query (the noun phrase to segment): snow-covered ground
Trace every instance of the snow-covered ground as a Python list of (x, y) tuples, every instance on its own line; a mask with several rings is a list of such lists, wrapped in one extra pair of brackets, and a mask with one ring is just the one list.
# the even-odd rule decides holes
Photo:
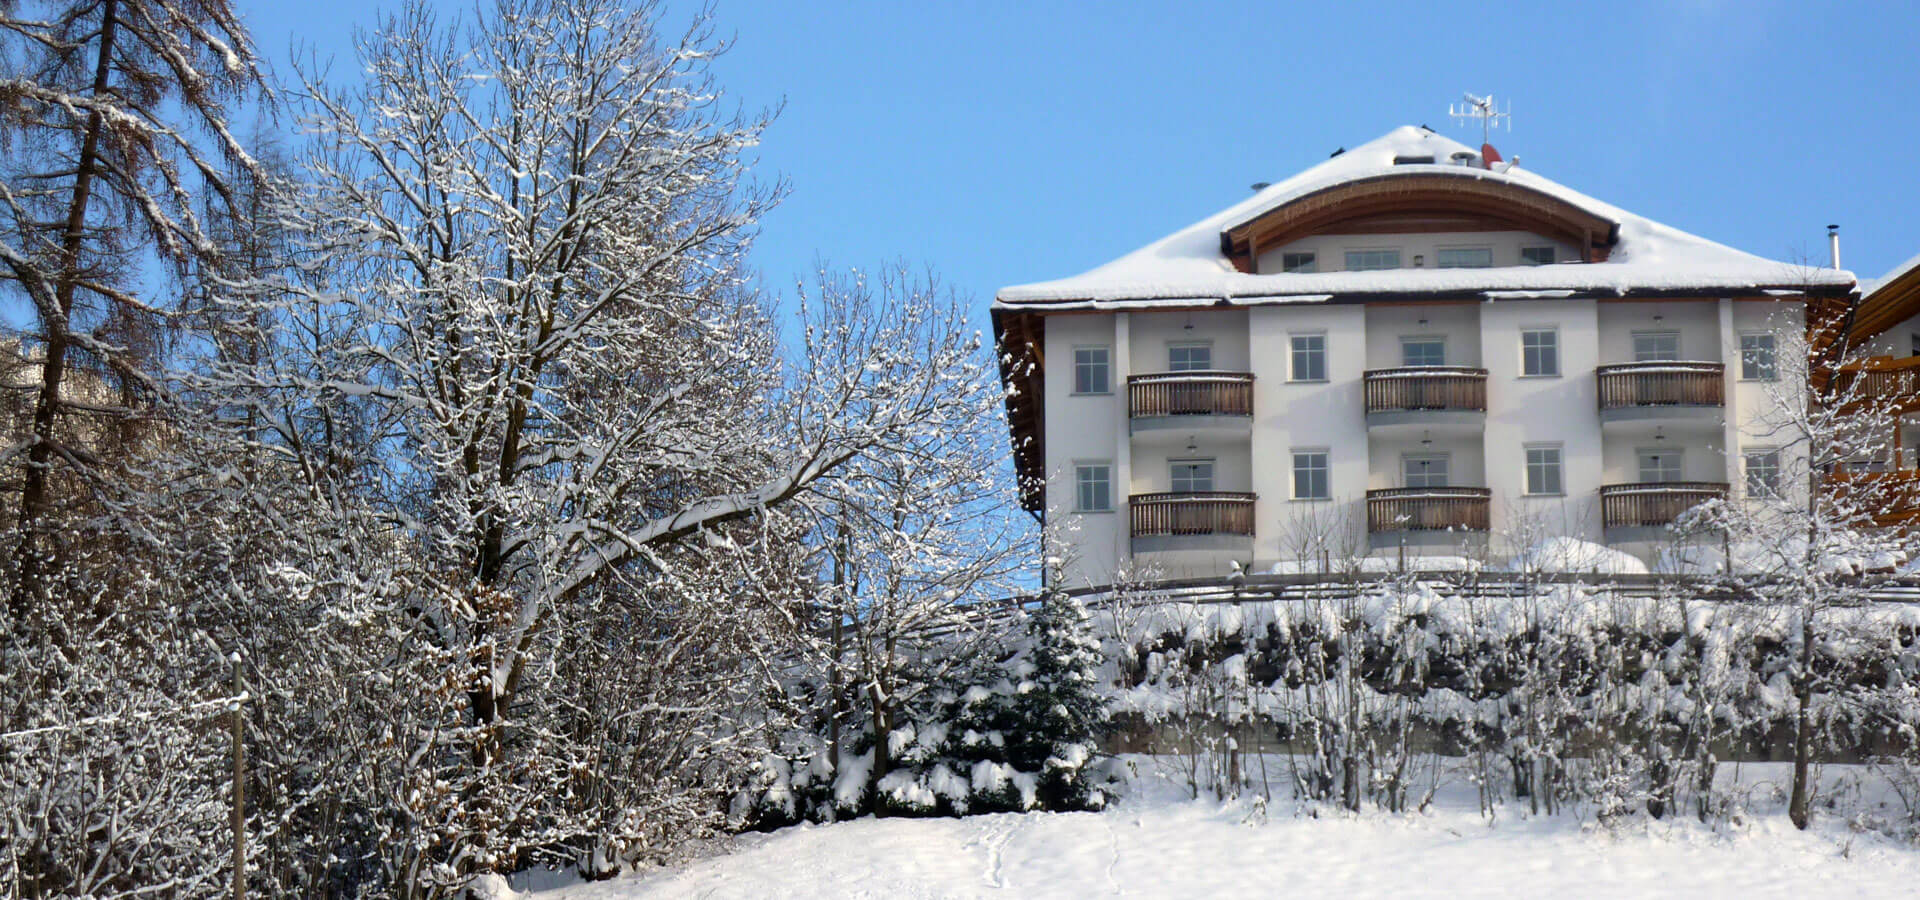
[(1686, 817), (1659, 822), (1638, 821), (1609, 830), (1582, 816), (1526, 817), (1522, 805), (1508, 804), (1490, 825), (1463, 788), (1445, 792), (1429, 813), (1394, 816), (1381, 813), (1309, 815), (1280, 800), (1265, 812), (1247, 801), (1190, 800), (1170, 776), (1147, 762), (1124, 800), (1106, 813), (994, 815), (957, 819), (867, 819), (739, 837), (730, 853), (637, 876), (533, 894), (539, 900), (637, 900), (641, 898), (918, 898), (1029, 897), (1513, 896), (1914, 897), (1920, 888), (1920, 850), (1876, 833), (1857, 831), (1832, 814), (1807, 833), (1795, 831), (1771, 799), (1776, 766), (1743, 767), (1752, 815), (1715, 830)]

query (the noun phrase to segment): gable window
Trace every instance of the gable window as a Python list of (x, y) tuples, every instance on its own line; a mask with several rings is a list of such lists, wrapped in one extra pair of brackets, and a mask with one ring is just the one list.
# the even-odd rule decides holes
[(1383, 270), (1400, 268), (1401, 264), (1400, 250), (1395, 249), (1345, 250), (1345, 269), (1353, 271)]
[(1742, 334), (1740, 338), (1741, 360), (1741, 378), (1745, 380), (1762, 381), (1772, 381), (1777, 379), (1777, 369), (1775, 351), (1775, 336), (1770, 333)]
[(1920, 333), (1915, 333), (1910, 336), (1910, 356), (1920, 356)]
[(1679, 334), (1675, 332), (1637, 332), (1632, 335), (1634, 358), (1635, 362), (1675, 361), (1680, 359), (1679, 348)]
[(1559, 495), (1564, 493), (1562, 473), (1562, 448), (1558, 445), (1540, 445), (1525, 447), (1525, 493), (1529, 495)]
[(1301, 334), (1290, 336), (1290, 380), (1298, 382), (1327, 380), (1326, 339), (1325, 334)]
[(1171, 490), (1176, 493), (1210, 492), (1214, 490), (1214, 460), (1209, 459), (1170, 460), (1171, 472)]
[(1204, 343), (1185, 343), (1181, 344), (1169, 344), (1169, 372), (1203, 371), (1212, 369), (1211, 345)]
[(1442, 337), (1401, 337), (1402, 365), (1406, 367), (1439, 366), (1445, 365), (1445, 343)]
[(1557, 331), (1549, 328), (1522, 330), (1521, 335), (1522, 357), (1522, 376), (1558, 376), (1560, 372), (1557, 337)]
[(1779, 496), (1782, 482), (1779, 450), (1748, 450), (1743, 455), (1746, 491), (1750, 496)]
[(1299, 500), (1330, 500), (1329, 453), (1325, 450), (1294, 450), (1292, 454), (1293, 466), (1293, 498)]
[(1523, 247), (1520, 252), (1522, 265), (1542, 265), (1551, 264), (1556, 261), (1556, 251), (1554, 246), (1541, 246)]
[(1448, 485), (1449, 469), (1449, 456), (1445, 454), (1409, 454), (1402, 457), (1403, 477), (1404, 486), (1409, 488), (1444, 487)]
[(1664, 483), (1682, 481), (1682, 454), (1680, 450), (1672, 448), (1642, 448), (1637, 451), (1639, 478), (1640, 483)]
[(1075, 464), (1076, 512), (1108, 512), (1112, 510), (1111, 482), (1111, 465), (1106, 462), (1089, 462)]
[(1092, 346), (1074, 348), (1074, 394), (1105, 394), (1110, 392), (1110, 348), (1103, 346)]
[(1436, 264), (1438, 268), (1486, 268), (1492, 266), (1492, 252), (1490, 248), (1442, 248), (1437, 251)]
[(1282, 256), (1282, 271), (1288, 273), (1312, 273), (1317, 271), (1316, 253), (1312, 252), (1284, 252)]

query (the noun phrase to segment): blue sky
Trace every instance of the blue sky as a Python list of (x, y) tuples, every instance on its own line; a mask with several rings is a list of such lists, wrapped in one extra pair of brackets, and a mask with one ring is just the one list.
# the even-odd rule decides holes
[[(1920, 17), (1912, 3), (1677, 2), (1580, 4), (810, 3), (718, 0), (718, 27), (736, 43), (716, 68), (724, 86), (747, 107), (785, 105), (760, 151), (759, 172), (791, 179), (792, 196), (766, 219), (754, 261), (772, 287), (784, 287), (822, 257), (839, 266), (870, 266), (897, 258), (930, 266), (984, 309), (996, 287), (1079, 273), (1245, 197), (1252, 182), (1276, 180), (1402, 124), (1423, 124), (1472, 144), (1480, 132), (1447, 119), (1447, 105), (1468, 89), (1512, 102), (1513, 126), (1493, 143), (1524, 166), (1621, 207), (1766, 257), (1825, 261), (1824, 225), (1842, 224), (1845, 265), (1870, 278), (1920, 251), (1920, 70), (1909, 47)], [(282, 69), (295, 40), (347, 63), (350, 30), (393, 2), (241, 3), (262, 50)], [(694, 7), (677, 2), (666, 15), (681, 21)]]

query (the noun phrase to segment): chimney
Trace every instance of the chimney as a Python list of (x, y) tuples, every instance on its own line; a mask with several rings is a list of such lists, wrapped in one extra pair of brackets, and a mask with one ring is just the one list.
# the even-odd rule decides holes
[(1831, 267), (1837, 270), (1841, 268), (1840, 245), (1837, 224), (1831, 224), (1827, 226), (1830, 247)]

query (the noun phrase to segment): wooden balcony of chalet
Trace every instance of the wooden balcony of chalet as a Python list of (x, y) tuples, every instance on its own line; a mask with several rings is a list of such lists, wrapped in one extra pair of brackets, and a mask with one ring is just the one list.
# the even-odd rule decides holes
[(1399, 425), (1427, 426), (1456, 424), (1483, 425), (1487, 406), (1487, 369), (1456, 366), (1421, 366), (1370, 370), (1363, 373), (1364, 402), (1369, 428)]
[(1824, 475), (1823, 499), (1837, 507), (1830, 513), (1840, 520), (1855, 520), (1881, 527), (1920, 526), (1920, 470), (1898, 465), (1898, 461), (1849, 464)]
[(1600, 366), (1596, 368), (1599, 409), (1602, 423), (1634, 421), (1718, 421), (1723, 414), (1725, 403), (1725, 365), (1717, 362), (1661, 361)]
[(1367, 522), (1371, 545), (1376, 548), (1436, 544), (1452, 544), (1474, 535), (1484, 536), (1490, 527), (1491, 489), (1482, 487), (1458, 487), (1448, 486), (1369, 490), (1366, 496)]
[(1174, 550), (1250, 550), (1254, 531), (1254, 510), (1256, 495), (1244, 492), (1209, 491), (1137, 494), (1129, 497), (1130, 536), (1134, 553)]
[(1843, 407), (1869, 405), (1873, 408), (1903, 415), (1920, 411), (1920, 356), (1902, 358), (1890, 357), (1875, 357), (1843, 367), (1829, 379), (1816, 379), (1816, 388), (1827, 387), (1826, 397), (1839, 400)]
[(1253, 374), (1245, 372), (1207, 370), (1129, 376), (1127, 383), (1131, 431), (1222, 431), (1250, 433), (1253, 412)]
[(1602, 485), (1599, 494), (1605, 538), (1610, 544), (1661, 539), (1668, 534), (1668, 527), (1687, 511), (1705, 502), (1726, 497), (1730, 486), (1722, 482), (1647, 482)]

